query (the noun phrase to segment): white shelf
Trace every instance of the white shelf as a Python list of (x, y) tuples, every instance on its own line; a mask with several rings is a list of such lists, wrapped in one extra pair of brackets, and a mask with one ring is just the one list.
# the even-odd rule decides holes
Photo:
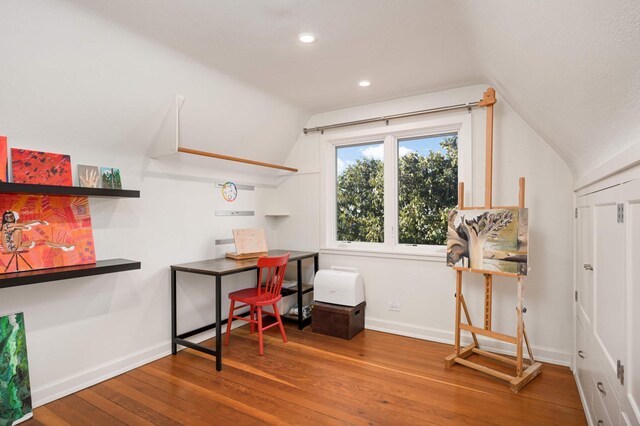
[(267, 211), (266, 213), (265, 211), (265, 216), (272, 217), (286, 217), (290, 216), (290, 213), (286, 211)]

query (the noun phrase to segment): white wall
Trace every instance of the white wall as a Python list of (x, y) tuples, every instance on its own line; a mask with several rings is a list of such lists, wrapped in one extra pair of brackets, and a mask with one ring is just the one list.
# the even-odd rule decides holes
[[(537, 358), (568, 365), (571, 359), (572, 268), (572, 176), (568, 167), (540, 136), (529, 127), (498, 93), (498, 102), (495, 107), (494, 170), (494, 205), (517, 205), (519, 176), (524, 176), (527, 182), (526, 203), (530, 210), (530, 264), (533, 268), (525, 281), (527, 311), (525, 318), (528, 335)], [(449, 343), (453, 341), (455, 273), (445, 266), (444, 256), (439, 260), (411, 260), (388, 257), (367, 257), (355, 254), (329, 254), (320, 252), (320, 268), (335, 266), (356, 267), (364, 275), (367, 304), (365, 325), (369, 328)], [(291, 216), (283, 220), (278, 236), (280, 245), (312, 250), (322, 248), (320, 216), (321, 197), (319, 152), (322, 136), (318, 134), (300, 136), (286, 162), (304, 164), (306, 173), (292, 176), (279, 187), (279, 200), (290, 210)], [(307, 127), (480, 100), (487, 86), (472, 86), (314, 115), (307, 123)], [(515, 330), (516, 281), (498, 277), (494, 281), (494, 329), (513, 334)], [(484, 195), (485, 111), (475, 108), (472, 113), (474, 165), (472, 186), (475, 205), (482, 204)], [(475, 323), (481, 323), (483, 292), (481, 277), (464, 275), (464, 293)], [(401, 312), (388, 311), (388, 302), (398, 302), (401, 306)], [(511, 350), (501, 345), (496, 349)]]
[[(182, 133), (185, 146), (281, 164), (305, 119), (304, 112), (276, 98), (245, 85), (173, 51), (124, 30), (61, 1), (37, 0), (29, 1), (3, 1), (0, 17), (0, 55), (3, 59), (0, 82), (0, 134), (8, 136), (9, 146), (70, 154), (73, 164), (107, 165), (120, 168), (125, 189), (141, 189), (141, 199), (90, 199), (97, 259), (121, 257), (142, 261), (142, 270), (0, 290), (0, 313), (25, 312), (32, 390), (36, 406), (170, 351), (169, 265), (219, 256), (227, 248), (214, 247), (214, 239), (231, 237), (232, 227), (260, 226), (266, 228), (269, 246), (278, 247), (276, 222), (264, 217), (264, 210), (274, 202), (276, 174), (260, 168), (233, 165), (215, 160), (180, 155), (152, 161), (146, 155), (177, 93), (185, 96)], [(193, 276), (179, 276), (180, 330), (214, 321), (212, 279)], [(236, 205), (245, 202), (256, 207), (255, 218), (216, 218), (213, 213), (223, 202), (214, 184), (219, 180), (258, 185), (254, 194), (241, 191)], [(224, 279), (225, 290), (231, 290), (256, 277), (252, 272)]]

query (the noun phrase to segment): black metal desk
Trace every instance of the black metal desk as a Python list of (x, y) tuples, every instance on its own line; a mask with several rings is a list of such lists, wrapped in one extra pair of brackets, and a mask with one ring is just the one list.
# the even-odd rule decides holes
[[(177, 344), (212, 355), (216, 357), (216, 370), (220, 371), (222, 367), (221, 345), (222, 341), (222, 325), (227, 323), (228, 319), (221, 320), (221, 297), (222, 277), (224, 276), (257, 269), (257, 259), (237, 260), (225, 258), (220, 258), (176, 265), (171, 265), (171, 320), (172, 354), (177, 354)], [(215, 276), (216, 317), (215, 322), (177, 335), (177, 305), (176, 301), (177, 271), (204, 275)], [(297, 285), (298, 315), (296, 319), (300, 330), (310, 322), (310, 318), (304, 319), (302, 315), (302, 295), (312, 290), (313, 286), (302, 283), (302, 259), (314, 258), (314, 270), (318, 272), (318, 252), (307, 252), (283, 250), (270, 250), (268, 256), (279, 256), (289, 252), (290, 256), (289, 261), (297, 261)], [(186, 340), (188, 338), (200, 333), (213, 329), (214, 327), (216, 331), (216, 346), (214, 350)], [(295, 290), (283, 289), (283, 295), (292, 294)], [(292, 318), (283, 314), (283, 318)]]

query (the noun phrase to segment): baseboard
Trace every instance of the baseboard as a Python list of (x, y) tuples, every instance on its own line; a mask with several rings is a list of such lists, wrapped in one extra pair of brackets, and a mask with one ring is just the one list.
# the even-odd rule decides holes
[[(40, 387), (32, 389), (32, 401), (33, 409), (37, 407), (79, 391), (154, 361), (170, 354), (171, 350), (170, 340), (164, 342), (80, 372), (63, 378)], [(211, 330), (193, 337), (189, 340), (198, 343), (215, 337), (215, 330)], [(232, 329), (245, 324), (237, 320), (233, 325)], [(179, 345), (179, 350), (185, 349)]]
[[(365, 328), (373, 330), (415, 338), (453, 345), (454, 341), (454, 333), (450, 331), (418, 326), (411, 324), (373, 318), (366, 318), (365, 323)], [(571, 363), (571, 354), (547, 348), (532, 345), (532, 349), (536, 360), (564, 366), (570, 367)], [(478, 339), (482, 347), (496, 353), (515, 356), (516, 353), (514, 345), (493, 340), (478, 336)], [(471, 338), (465, 336), (461, 339), (464, 344), (468, 344), (472, 342)]]

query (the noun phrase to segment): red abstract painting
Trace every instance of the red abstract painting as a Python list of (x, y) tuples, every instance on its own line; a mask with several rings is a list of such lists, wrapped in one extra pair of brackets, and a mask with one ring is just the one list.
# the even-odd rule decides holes
[(61, 154), (43, 152), (12, 148), (11, 152), (13, 183), (44, 184), (49, 185), (72, 186), (72, 177), (70, 156)]
[(0, 273), (41, 269), (95, 263), (96, 259), (88, 197), (48, 196), (44, 195), (0, 194), (0, 212), (2, 216), (0, 256)]
[(8, 157), (7, 140), (6, 136), (0, 136), (0, 182), (8, 182)]

